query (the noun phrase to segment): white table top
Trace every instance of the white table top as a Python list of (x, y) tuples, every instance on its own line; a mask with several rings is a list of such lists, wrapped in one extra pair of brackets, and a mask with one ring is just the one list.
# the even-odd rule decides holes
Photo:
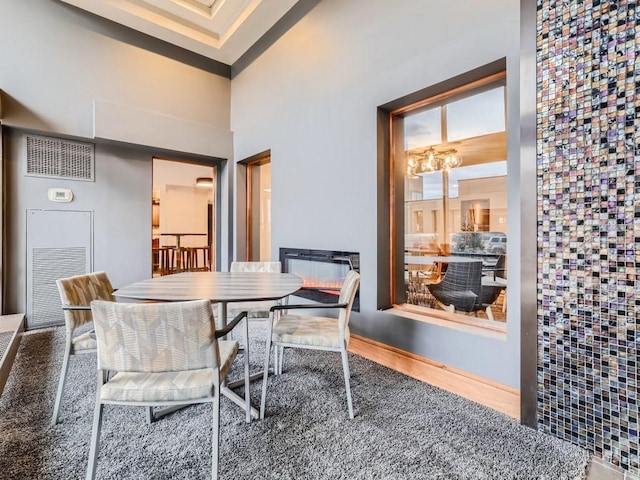
[(302, 287), (302, 279), (296, 275), (285, 273), (227, 272), (185, 272), (171, 275), (156, 277), (131, 284), (121, 288), (113, 293), (117, 297), (144, 300), (169, 301), (183, 301), (201, 299), (208, 299), (215, 302), (224, 302), (274, 300), (282, 298), (293, 293)]

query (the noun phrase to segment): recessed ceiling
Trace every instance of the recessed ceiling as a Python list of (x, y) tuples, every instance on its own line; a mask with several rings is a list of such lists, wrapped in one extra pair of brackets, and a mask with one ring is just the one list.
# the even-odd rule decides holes
[(61, 0), (69, 4), (217, 61), (231, 65), (237, 60), (281, 18), (296, 4), (299, 0)]

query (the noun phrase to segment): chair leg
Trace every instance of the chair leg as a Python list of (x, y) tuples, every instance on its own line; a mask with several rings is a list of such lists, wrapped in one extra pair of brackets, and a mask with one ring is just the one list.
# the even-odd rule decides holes
[(98, 383), (98, 387), (93, 423), (91, 442), (86, 479), (89, 480), (93, 480), (95, 477), (97, 466), (98, 453), (102, 419), (103, 415), (103, 405), (100, 401), (100, 389), (104, 382), (103, 372), (99, 370), (98, 374), (99, 378)]
[[(267, 340), (265, 354), (265, 364), (263, 372), (263, 381), (261, 398), (260, 413), (260, 419), (264, 419), (265, 406), (266, 402), (266, 393), (268, 377), (268, 371), (270, 362), (271, 350), (272, 343), (271, 342), (271, 330), (269, 333)], [(278, 348), (276, 344), (276, 349)], [(274, 365), (274, 370), (276, 368)]]
[(153, 407), (147, 407), (147, 424), (150, 425), (154, 422), (155, 418), (154, 411)]
[(446, 305), (438, 301), (437, 300), (437, 305), (444, 310), (450, 313), (455, 313), (455, 307), (453, 304), (449, 305)]
[(283, 372), (284, 358), (284, 346), (279, 346), (281, 347), (277, 347), (278, 353), (279, 351), (278, 357), (279, 361), (278, 362), (278, 374), (282, 374)]
[(279, 370), (279, 364), (280, 360), (279, 355), (279, 350), (277, 346), (274, 349), (274, 375), (278, 375), (280, 373)]
[(345, 382), (347, 398), (349, 414), (349, 416), (352, 420), (354, 417), (351, 394), (350, 385), (350, 375), (348, 361), (348, 357), (346, 347), (344, 347), (341, 352)]
[(215, 386), (216, 390), (215, 397), (213, 404), (212, 431), (212, 480), (217, 480), (218, 476), (219, 450), (219, 421), (220, 399), (221, 392), (219, 383)]
[(492, 311), (490, 306), (487, 306), (485, 311), (486, 311), (487, 316), (489, 320), (493, 321), (494, 319)]
[(68, 370), (69, 366), (69, 359), (71, 354), (72, 342), (72, 334), (68, 333), (66, 338), (66, 342), (64, 355), (56, 398), (55, 400), (53, 414), (51, 424), (54, 425), (58, 423), (59, 410), (62, 398)]
[(249, 350), (248, 327), (248, 318), (245, 318), (244, 321), (245, 325), (244, 336), (244, 379), (245, 401), (246, 419), (246, 423), (250, 423), (251, 421), (250, 389), (249, 357)]

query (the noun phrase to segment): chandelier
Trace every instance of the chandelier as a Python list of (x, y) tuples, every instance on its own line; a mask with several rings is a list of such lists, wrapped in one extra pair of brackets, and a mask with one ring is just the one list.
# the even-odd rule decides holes
[(407, 153), (407, 176), (414, 177), (420, 173), (428, 173), (436, 171), (444, 171), (449, 173), (452, 168), (459, 167), (462, 163), (461, 159), (457, 155), (457, 151), (453, 149), (441, 151), (437, 151), (432, 147), (430, 147), (423, 152), (417, 152)]

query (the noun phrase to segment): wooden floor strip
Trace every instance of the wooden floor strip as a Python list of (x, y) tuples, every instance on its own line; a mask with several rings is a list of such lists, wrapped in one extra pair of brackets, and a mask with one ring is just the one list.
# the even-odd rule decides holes
[(20, 344), (21, 337), (24, 330), (24, 314), (15, 314), (13, 315), (6, 315), (0, 316), (0, 332), (7, 334), (11, 334), (11, 338), (6, 343), (4, 351), (0, 361), (0, 395), (1, 395), (8, 377)]
[(401, 350), (357, 335), (351, 335), (349, 351), (392, 369), (412, 377), (448, 391), (506, 414), (520, 421), (520, 394), (518, 390), (498, 383)]

